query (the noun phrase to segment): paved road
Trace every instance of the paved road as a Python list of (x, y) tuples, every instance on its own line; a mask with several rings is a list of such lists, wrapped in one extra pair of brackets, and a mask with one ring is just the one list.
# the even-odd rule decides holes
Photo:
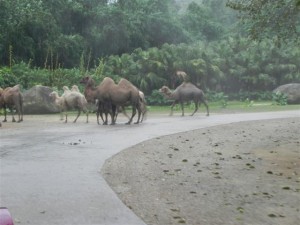
[(5, 123), (0, 131), (0, 206), (8, 207), (15, 220), (15, 224), (48, 225), (62, 224), (67, 225), (83, 224), (88, 225), (96, 224), (107, 225), (145, 225), (142, 221), (121, 202), (102, 177), (100, 171), (104, 161), (122, 150), (145, 140), (160, 136), (217, 125), (242, 121), (246, 121), (293, 117), (300, 117), (300, 110), (292, 111), (264, 113), (213, 115), (206, 117), (199, 113), (193, 117), (166, 116), (148, 116), (148, 120), (144, 123), (139, 125), (129, 125), (120, 124), (113, 126), (98, 126), (93, 121), (88, 124), (84, 123), (84, 117), (79, 118), (76, 124), (70, 123), (64, 124), (57, 120), (57, 115), (49, 117), (43, 116), (27, 116), (22, 124)]

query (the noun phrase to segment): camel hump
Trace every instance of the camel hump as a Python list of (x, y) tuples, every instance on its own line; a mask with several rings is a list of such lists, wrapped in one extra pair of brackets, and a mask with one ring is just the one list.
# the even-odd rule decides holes
[(12, 95), (19, 93), (20, 93), (20, 85), (18, 84), (12, 87), (8, 87), (4, 89), (3, 93), (7, 94)]
[(20, 88), (20, 84), (18, 84), (14, 86), (11, 88), (14, 90), (19, 90)]
[(124, 78), (121, 78), (119, 82), (118, 83), (119, 86), (126, 87), (130, 87), (134, 86), (131, 82)]
[(108, 86), (116, 84), (115, 83), (113, 79), (109, 77), (105, 77), (100, 84), (100, 86)]
[(118, 86), (121, 88), (129, 90), (135, 92), (139, 95), (139, 91), (138, 88), (129, 81), (126, 79), (123, 78), (119, 81)]
[(190, 82), (184, 82), (179, 86), (177, 86), (182, 88), (197, 89), (201, 89), (197, 87), (197, 86)]

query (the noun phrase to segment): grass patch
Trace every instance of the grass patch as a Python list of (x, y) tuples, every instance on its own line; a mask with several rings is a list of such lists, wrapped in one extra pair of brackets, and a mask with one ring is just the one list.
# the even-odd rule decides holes
[[(275, 105), (270, 101), (245, 102), (237, 101), (228, 101), (226, 107), (223, 107), (220, 103), (216, 102), (209, 103), (209, 107), (210, 113), (237, 113), (258, 112), (278, 111), (291, 110), (300, 110), (300, 105)], [(149, 113), (170, 113), (170, 106), (148, 106)], [(194, 104), (187, 104), (184, 106), (185, 114), (187, 115), (193, 112), (194, 108)], [(174, 114), (181, 114), (181, 109), (179, 105), (174, 106)], [(199, 108), (198, 113), (206, 113), (206, 110), (203, 104)]]

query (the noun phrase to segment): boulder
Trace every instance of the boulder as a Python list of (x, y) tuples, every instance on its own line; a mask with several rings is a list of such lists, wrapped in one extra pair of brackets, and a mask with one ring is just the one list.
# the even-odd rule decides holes
[(49, 96), (49, 94), (53, 91), (52, 88), (45, 86), (37, 85), (23, 93), (23, 97), (24, 101), (23, 105), (24, 113), (27, 114), (42, 114), (55, 113), (59, 112), (59, 110), (57, 106), (51, 100)]
[(278, 87), (274, 90), (273, 89), (273, 93), (275, 93), (279, 92), (286, 95), (287, 97), (287, 103), (290, 104), (300, 104), (300, 83), (292, 83), (288, 84), (282, 85)]

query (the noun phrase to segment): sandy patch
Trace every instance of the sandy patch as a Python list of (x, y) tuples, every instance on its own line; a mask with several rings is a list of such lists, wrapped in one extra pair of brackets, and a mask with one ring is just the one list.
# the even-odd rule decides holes
[(284, 119), (248, 122), (243, 122), (201, 129), (158, 138), (141, 143), (131, 148), (124, 150), (107, 161), (102, 170), (103, 176), (124, 203), (148, 224), (158, 224), (162, 225), (177, 224), (211, 224), (215, 225), (232, 224), (281, 224), (291, 225), (299, 224), (300, 218), (300, 123), (299, 118)]

